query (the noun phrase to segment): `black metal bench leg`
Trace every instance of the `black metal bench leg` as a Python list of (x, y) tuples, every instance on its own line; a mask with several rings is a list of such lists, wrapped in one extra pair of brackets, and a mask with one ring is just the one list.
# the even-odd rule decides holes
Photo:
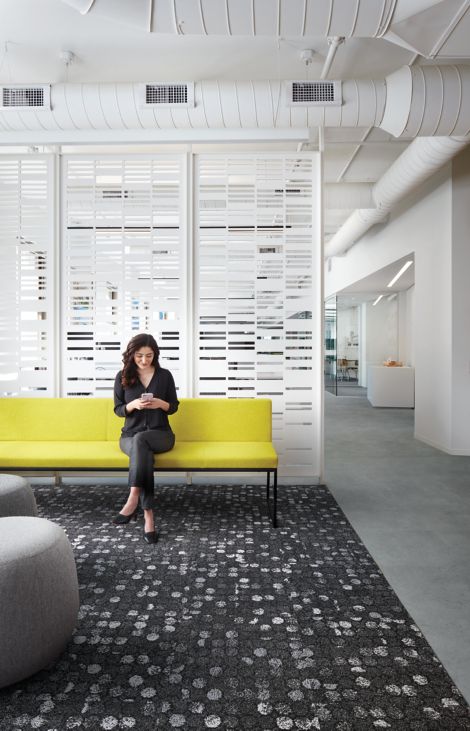
[(269, 469), (267, 472), (267, 478), (266, 493), (268, 513), (271, 519), (273, 527), (276, 528), (277, 526), (277, 469), (273, 470), (274, 474), (273, 495), (273, 508), (271, 511), (270, 496), (270, 478), (271, 472)]
[(273, 496), (274, 499), (273, 504), (273, 517), (272, 521), (273, 523), (273, 527), (276, 528), (277, 526), (277, 469), (275, 469), (274, 472)]

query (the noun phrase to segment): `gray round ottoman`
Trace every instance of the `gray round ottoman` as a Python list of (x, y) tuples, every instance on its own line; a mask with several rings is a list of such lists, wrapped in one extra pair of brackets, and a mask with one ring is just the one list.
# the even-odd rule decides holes
[(58, 657), (68, 642), (76, 625), (79, 606), (78, 582), (74, 558), (71, 546), (64, 531), (57, 525), (45, 519), (33, 517), (2, 517), (0, 521), (0, 687), (20, 681), (43, 668)]
[(16, 475), (0, 474), (0, 517), (13, 516), (37, 516), (37, 508), (34, 495), (28, 481), (24, 478)]

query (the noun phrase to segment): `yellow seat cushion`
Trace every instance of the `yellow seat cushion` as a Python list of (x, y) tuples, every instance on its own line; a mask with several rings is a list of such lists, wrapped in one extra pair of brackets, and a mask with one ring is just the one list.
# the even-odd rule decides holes
[(248, 469), (260, 468), (264, 469), (277, 467), (278, 458), (273, 446), (270, 442), (192, 442), (181, 441), (176, 443), (174, 448), (168, 452), (156, 455), (154, 464), (160, 469), (192, 469)]
[(117, 442), (99, 441), (92, 442), (88, 441), (79, 442), (65, 441), (44, 441), (24, 442), (12, 441), (10, 442), (0, 442), (0, 465), (5, 468), (22, 468), (32, 470), (49, 468), (53, 470), (68, 469), (103, 468), (101, 469), (128, 468), (128, 457), (120, 450)]
[[(22, 442), (0, 442), (0, 463), (4, 468), (45, 469), (59, 470), (64, 469), (128, 469), (128, 456), (121, 451), (117, 442), (101, 441), (92, 442), (50, 441)], [(231, 469), (275, 468), (277, 464), (277, 455), (271, 443), (229, 442), (178, 442), (171, 451), (156, 455), (154, 463), (157, 469)]]

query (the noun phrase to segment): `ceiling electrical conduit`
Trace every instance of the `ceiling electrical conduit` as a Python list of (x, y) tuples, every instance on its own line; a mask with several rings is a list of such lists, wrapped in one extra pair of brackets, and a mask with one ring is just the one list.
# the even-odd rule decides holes
[(355, 210), (333, 237), (325, 245), (325, 258), (342, 255), (362, 237), (373, 225), (384, 221), (395, 206), (450, 160), (470, 142), (470, 137), (436, 137), (432, 138), (416, 138), (373, 187), (372, 192), (375, 207)]
[(344, 41), (344, 37), (335, 36), (328, 38), (329, 49), (320, 75), (320, 79), (323, 80), (327, 78), (330, 69), (332, 65), (337, 51), (339, 47)]

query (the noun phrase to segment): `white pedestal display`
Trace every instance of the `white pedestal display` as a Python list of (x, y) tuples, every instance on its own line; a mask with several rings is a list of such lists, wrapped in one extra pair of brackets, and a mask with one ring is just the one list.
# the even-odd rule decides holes
[(414, 368), (408, 367), (368, 366), (367, 397), (371, 405), (381, 407), (389, 407), (414, 408)]

